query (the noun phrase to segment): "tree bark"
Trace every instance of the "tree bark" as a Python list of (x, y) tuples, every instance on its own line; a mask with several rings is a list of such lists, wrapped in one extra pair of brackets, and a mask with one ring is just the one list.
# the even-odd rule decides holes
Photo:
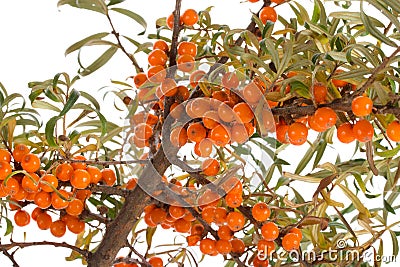
[(160, 174), (162, 175), (170, 165), (161, 147), (159, 151), (155, 155), (152, 161), (147, 164), (146, 165), (141, 176), (140, 175), (138, 186), (128, 194), (122, 207), (116, 218), (107, 226), (105, 234), (100, 244), (94, 253), (88, 256), (88, 267), (111, 267), (119, 250), (125, 246), (127, 241), (127, 238), (135, 224), (139, 220), (145, 206), (150, 202), (151, 198), (140, 185), (140, 180), (148, 182), (149, 188), (157, 185), (157, 179), (154, 179)]

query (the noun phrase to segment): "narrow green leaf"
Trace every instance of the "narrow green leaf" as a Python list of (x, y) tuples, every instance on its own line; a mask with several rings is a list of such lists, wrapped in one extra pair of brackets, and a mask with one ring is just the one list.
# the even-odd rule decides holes
[(63, 5), (69, 5), (73, 7), (90, 10), (104, 14), (107, 14), (108, 12), (107, 6), (103, 0), (59, 0), (57, 4), (57, 8)]
[(100, 33), (94, 34), (83, 39), (73, 44), (65, 50), (65, 55), (71, 54), (70, 53), (75, 51), (79, 49), (84, 46), (87, 43), (90, 41), (94, 40), (98, 40), (110, 34), (106, 32), (102, 32)]
[(397, 47), (397, 44), (393, 41), (391, 40), (373, 25), (371, 21), (371, 18), (367, 15), (365, 13), (362, 9), (361, 11), (361, 18), (366, 29), (368, 33), (375, 37), (378, 40), (388, 45), (393, 47)]
[(124, 15), (129, 17), (141, 25), (144, 29), (144, 31), (138, 34), (140, 35), (144, 34), (147, 28), (147, 24), (143, 17), (136, 13), (132, 11), (126, 9), (120, 8), (111, 8), (111, 10), (118, 12)]
[(77, 100), (79, 98), (80, 94), (78, 90), (72, 89), (68, 97), (68, 99), (63, 109), (60, 113), (59, 116), (63, 116), (70, 110)]
[(6, 221), (6, 231), (4, 235), (5, 236), (6, 236), (12, 233), (13, 232), (13, 228), (14, 228), (12, 223), (11, 220), (6, 217), (1, 217), (4, 218)]
[(53, 105), (48, 102), (40, 100), (37, 100), (33, 102), (32, 105), (33, 108), (37, 108), (51, 110), (59, 113), (61, 110), (57, 107)]
[(393, 214), (397, 214), (396, 213), (392, 206), (384, 199), (384, 208), (389, 212)]
[(54, 136), (55, 134), (55, 132), (54, 132), (57, 121), (62, 117), (59, 116), (54, 116), (48, 121), (45, 127), (45, 134), (47, 142), (50, 147), (57, 147), (56, 141)]
[(92, 95), (88, 93), (83, 91), (79, 91), (80, 95), (90, 101), (94, 106), (97, 110), (100, 110), (100, 105), (96, 99), (96, 98), (92, 96)]
[(150, 248), (152, 244), (153, 237), (157, 228), (155, 227), (147, 227), (146, 232), (146, 240), (148, 248)]
[(112, 46), (107, 50), (96, 60), (90, 65), (82, 70), (80, 70), (80, 74), (83, 76), (89, 75), (90, 74), (97, 70), (108, 62), (116, 52), (118, 49), (117, 47), (113, 46)]

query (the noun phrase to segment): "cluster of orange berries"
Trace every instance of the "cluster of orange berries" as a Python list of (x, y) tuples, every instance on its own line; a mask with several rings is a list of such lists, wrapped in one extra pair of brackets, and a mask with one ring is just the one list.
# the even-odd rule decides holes
[[(82, 156), (75, 156), (73, 163), (64, 163), (60, 164), (56, 167), (54, 172), (47, 172), (40, 169), (41, 165), (41, 160), (37, 155), (30, 153), (30, 149), (25, 144), (16, 144), (12, 153), (5, 149), (0, 149), (0, 198), (8, 197), (8, 202), (11, 210), (17, 210), (14, 216), (14, 221), (17, 226), (25, 226), (29, 224), (31, 218), (36, 221), (39, 229), (44, 230), (50, 229), (51, 233), (56, 237), (60, 237), (64, 235), (67, 228), (73, 233), (78, 234), (84, 230), (86, 224), (79, 217), (85, 208), (85, 202), (92, 192), (86, 189), (91, 184), (96, 184), (102, 182), (111, 186), (116, 182), (116, 176), (113, 170), (106, 168), (101, 170), (94, 166), (89, 166), (84, 162), (86, 158)], [(53, 221), (51, 216), (45, 211), (50, 208), (60, 211), (61, 219)], [(30, 215), (23, 207), (32, 203), (37, 206)]]
[[(180, 25), (184, 25), (188, 27), (190, 27), (194, 25), (198, 22), (199, 18), (199, 16), (197, 12), (193, 9), (187, 9), (181, 14), (179, 23)], [(168, 17), (166, 21), (169, 29), (172, 29), (174, 24), (174, 15), (172, 12)]]
[[(149, 259), (148, 262), (152, 267), (163, 267), (163, 261), (160, 257), (154, 256)], [(121, 261), (121, 262), (114, 264), (113, 267), (138, 267), (139, 265), (135, 263), (129, 263)], [(121, 259), (123, 259), (122, 256)]]

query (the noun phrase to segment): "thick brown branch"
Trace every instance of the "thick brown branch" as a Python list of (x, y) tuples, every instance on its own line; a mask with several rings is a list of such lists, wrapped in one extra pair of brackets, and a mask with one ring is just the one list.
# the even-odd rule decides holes
[(105, 193), (108, 195), (116, 195), (124, 197), (126, 197), (129, 195), (129, 191), (120, 188), (103, 185), (92, 184), (89, 189), (90, 189), (91, 192), (98, 192)]

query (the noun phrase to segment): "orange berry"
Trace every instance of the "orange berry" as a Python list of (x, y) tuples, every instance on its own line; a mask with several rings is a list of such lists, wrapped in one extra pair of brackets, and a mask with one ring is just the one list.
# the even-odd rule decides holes
[(61, 237), (65, 234), (66, 230), (66, 224), (65, 222), (61, 220), (57, 220), (57, 221), (52, 222), (50, 226), (50, 231), (53, 236), (57, 237)]
[(214, 218), (214, 214), (216, 209), (214, 206), (206, 206), (202, 211), (201, 215), (203, 220), (210, 224), (212, 223)]
[(240, 230), (244, 227), (245, 221), (244, 215), (238, 212), (234, 211), (229, 213), (228, 214), (226, 220), (227, 220), (227, 224), (230, 229), (235, 232)]
[(11, 163), (9, 163), (5, 161), (0, 161), (0, 180), (3, 180), (12, 173), (12, 168), (10, 164)]
[(30, 222), (30, 216), (28, 212), (21, 209), (20, 209), (15, 213), (14, 218), (14, 220), (16, 225), (22, 227), (28, 225)]
[(314, 120), (316, 124), (317, 125), (322, 128), (327, 129), (331, 128), (335, 124), (337, 120), (337, 116), (335, 111), (332, 109), (328, 107), (323, 107), (317, 109), (314, 115)]
[(360, 142), (367, 142), (372, 140), (374, 133), (374, 129), (371, 123), (367, 120), (362, 119), (358, 121), (357, 121), (353, 127), (353, 133), (355, 138)]
[(302, 236), (302, 231), (298, 228), (293, 228), (288, 232), (291, 233), (295, 233), (293, 234), (297, 235), (298, 238), (301, 242)]
[(253, 266), (256, 267), (268, 267), (269, 265), (269, 263), (268, 259), (264, 259), (259, 257), (260, 256), (256, 256), (253, 260)]
[(134, 133), (138, 138), (147, 140), (148, 139), (152, 136), (153, 132), (153, 130), (152, 128), (149, 124), (145, 123), (139, 123), (134, 129)]
[(166, 220), (167, 214), (163, 209), (159, 208), (154, 208), (150, 213), (150, 217), (151, 221), (155, 224), (160, 224), (164, 222)]
[(22, 157), (22, 159), (21, 164), (22, 168), (28, 172), (34, 173), (35, 172), (39, 170), (40, 166), (41, 163), (39, 158), (37, 155), (30, 153), (29, 153)]
[[(166, 21), (167, 23), (168, 28), (172, 30), (174, 25), (174, 20), (175, 18), (173, 12), (172, 14), (168, 16)], [(178, 24), (181, 25), (182, 25), (182, 23), (180, 19)]]
[(243, 254), (245, 250), (245, 246), (244, 242), (240, 239), (236, 239), (238, 238), (234, 239), (233, 239), (230, 241), (232, 246), (232, 252), (241, 255)]
[(206, 138), (195, 144), (194, 150), (195, 154), (201, 157), (209, 157), (212, 151), (213, 147), (213, 143), (210, 139)]
[(224, 255), (225, 255), (229, 254), (232, 250), (232, 244), (227, 240), (221, 239), (217, 241), (216, 242), (215, 247), (218, 253)]
[(192, 55), (184, 54), (177, 57), (177, 68), (183, 72), (189, 72), (193, 70), (195, 66), (195, 59)]
[(217, 146), (221, 146), (222, 147), (228, 144), (230, 141), (231, 140), (230, 133), (226, 127), (227, 126), (219, 125), (218, 125), (210, 131), (209, 137)]
[(314, 83), (314, 91), (313, 93), (315, 102), (317, 103), (321, 103), (325, 102), (327, 95), (327, 88), (324, 84), (320, 83), (316, 83), (315, 85)]
[(227, 221), (227, 212), (226, 208), (222, 207), (217, 207), (215, 210), (213, 217), (213, 222), (218, 225), (220, 226), (226, 223)]
[(261, 239), (257, 244), (257, 248), (258, 252), (262, 252), (262, 255), (270, 256), (275, 250), (275, 243), (273, 241), (269, 241)]
[(163, 267), (163, 262), (161, 258), (157, 257), (153, 257), (149, 259), (149, 264), (153, 267)]
[(189, 247), (190, 246), (196, 246), (199, 241), (200, 241), (201, 237), (197, 235), (190, 235), (186, 237), (186, 239)]
[(29, 173), (29, 176), (27, 175), (24, 176), (21, 182), (21, 185), (23, 189), (29, 193), (33, 193), (38, 192), (40, 187), (40, 182), (39, 184), (40, 177), (35, 173)]
[(359, 96), (355, 98), (354, 98), (352, 102), (352, 111), (355, 115), (360, 117), (369, 115), (372, 112), (373, 104), (372, 100), (369, 97), (365, 96)]
[(175, 228), (176, 232), (183, 233), (188, 233), (190, 231), (191, 227), (191, 222), (183, 219), (184, 218), (179, 218), (181, 219), (177, 219), (173, 224), (174, 228)]
[[(160, 65), (154, 65), (156, 66), (151, 66), (147, 71), (147, 76), (149, 80), (150, 81), (154, 83), (160, 83), (166, 78), (166, 74), (167, 74), (164, 66)], [(143, 95), (141, 96), (138, 95), (139, 98), (143, 100), (147, 100), (146, 95), (147, 95), (149, 91), (142, 89), (139, 91), (142, 92), (143, 90)], [(150, 97), (147, 98), (150, 99)]]
[(353, 131), (353, 126), (348, 122), (341, 124), (337, 129), (337, 137), (340, 142), (345, 143), (350, 143), (354, 141), (355, 139), (355, 137)]
[(168, 59), (168, 57), (164, 51), (159, 49), (153, 49), (148, 55), (148, 63), (152, 66), (160, 65), (163, 66), (165, 65)]
[(83, 155), (78, 155), (73, 157), (73, 160), (77, 160), (77, 162), (72, 162), (71, 165), (73, 168), (74, 169), (86, 169), (87, 165), (84, 161), (88, 160), (85, 158), (87, 157), (81, 156)]
[[(332, 83), (337, 87), (343, 87), (347, 85), (348, 83), (345, 81), (332, 78)], [(340, 69), (339, 69), (335, 71), (335, 74), (338, 74), (344, 72), (344, 70)]]
[(178, 55), (186, 55), (184, 54), (190, 55), (194, 57), (196, 56), (197, 52), (197, 46), (193, 42), (183, 41), (181, 42), (180, 42), (177, 49)]
[(303, 123), (299, 122), (295, 122), (289, 126), (287, 134), (289, 139), (290, 143), (294, 145), (300, 145), (304, 144), (307, 140), (308, 133), (308, 129)]
[(155, 41), (155, 43), (153, 45), (153, 50), (158, 49), (159, 49), (165, 52), (168, 52), (169, 48), (168, 44), (165, 41), (160, 39), (160, 40)]
[(282, 239), (282, 247), (287, 251), (297, 250), (299, 248), (300, 244), (300, 242), (297, 235), (294, 233), (287, 233)]
[(12, 153), (13, 157), (16, 162), (21, 162), (22, 158), (23, 160), (23, 156), (24, 156), (30, 152), (29, 148), (24, 144), (16, 144)]
[(45, 212), (42, 212), (37, 216), (36, 221), (37, 225), (39, 229), (44, 230), (48, 230), (50, 227), (52, 223), (52, 219), (50, 215)]
[(204, 139), (205, 139), (207, 133), (205, 128), (204, 127), (201, 123), (193, 123), (189, 125), (187, 129), (187, 136), (190, 141), (195, 142), (199, 142)]
[(102, 174), (99, 168), (98, 168), (94, 166), (87, 166), (86, 172), (87, 171), (89, 173), (90, 177), (90, 183), (95, 184), (99, 183), (102, 179)]
[(214, 159), (210, 158), (209, 158), (205, 160), (204, 160), (201, 167), (204, 174), (204, 175), (209, 176), (213, 176), (217, 175), (220, 169), (220, 165), (218, 161)]
[(80, 199), (74, 198), (75, 199), (71, 200), (66, 208), (67, 215), (68, 214), (73, 216), (77, 216), (81, 214), (84, 208), (84, 204), (83, 203)]
[(243, 88), (243, 98), (250, 103), (256, 103), (260, 100), (263, 95), (262, 92), (258, 86), (253, 82), (252, 82), (248, 84)]
[(254, 114), (252, 110), (248, 104), (244, 102), (243, 102), (236, 104), (233, 108), (233, 110), (238, 117), (241, 122), (243, 123), (247, 123), (251, 121), (254, 117)]
[(102, 179), (106, 185), (110, 186), (114, 185), (117, 179), (116, 176), (115, 172), (113, 170), (106, 168), (105, 168), (101, 170), (102, 175)]
[(274, 8), (267, 6), (262, 8), (259, 14), (259, 17), (263, 24), (265, 24), (268, 22), (266, 21), (276, 22), (277, 18), (277, 14)]
[(6, 194), (11, 196), (15, 194), (19, 191), (20, 187), (20, 185), (17, 179), (13, 177), (11, 177), (9, 178), (3, 182), (2, 187), (3, 190)]
[(179, 206), (170, 206), (168, 210), (170, 215), (171, 215), (171, 217), (175, 219), (179, 219), (184, 217), (186, 212), (184, 208)]
[(190, 102), (190, 110), (188, 114), (188, 116), (190, 112), (193, 118), (199, 118), (203, 117), (205, 113), (209, 110), (210, 110), (210, 99), (208, 98), (196, 98)]
[(75, 234), (79, 234), (83, 232), (85, 228), (85, 223), (77, 218), (78, 217), (73, 217), (65, 221), (67, 227), (69, 231)]
[(217, 233), (219, 238), (221, 239), (228, 240), (232, 239), (233, 235), (233, 233), (230, 228), (226, 225), (221, 225), (218, 229)]
[(176, 147), (180, 147), (184, 146), (187, 142), (188, 138), (187, 131), (186, 129), (180, 126), (176, 126), (171, 132), (170, 137), (170, 143)]
[(143, 84), (147, 82), (147, 77), (145, 73), (138, 73), (135, 77), (134, 75), (133, 81), (134, 79), (134, 83), (137, 88), (140, 88)]
[(309, 115), (311, 116), (308, 116), (307, 120), (309, 128), (315, 131), (319, 132), (323, 132), (327, 130), (327, 129), (321, 126), (315, 122), (315, 118), (314, 115)]
[(275, 223), (271, 222), (266, 222), (261, 228), (261, 233), (264, 239), (268, 241), (274, 241), (279, 235), (279, 231), (278, 227)]
[(242, 183), (237, 177), (233, 176), (226, 180), (222, 185), (222, 186), (225, 191), (225, 192), (235, 194), (242, 194), (243, 192), (243, 187)]
[(44, 174), (40, 180), (40, 188), (44, 191), (48, 192), (52, 192), (54, 191), (53, 188), (57, 188), (58, 186), (58, 181), (57, 177), (51, 174)]
[(216, 241), (209, 238), (206, 238), (201, 240), (199, 246), (200, 250), (203, 254), (207, 254), (210, 255), (215, 253), (216, 251)]
[(167, 78), (163, 80), (160, 86), (161, 93), (165, 96), (170, 97), (176, 95), (178, 91), (177, 87), (178, 87), (176, 82), (175, 80), (170, 78)]
[(386, 133), (389, 139), (395, 142), (400, 142), (400, 125), (399, 121), (394, 121), (390, 123), (389, 123), (386, 130)]
[(90, 182), (91, 182), (91, 178), (90, 173), (85, 170), (81, 169), (77, 169), (75, 170), (74, 170), (73, 174), (70, 180), (71, 185), (75, 188), (80, 189), (84, 189), (89, 186)]
[(31, 215), (31, 218), (36, 221), (39, 214), (43, 213), (43, 210), (41, 208), (37, 207), (34, 207), (36, 208), (32, 211)]
[(204, 226), (202, 224), (198, 223), (197, 223), (193, 225), (192, 225), (190, 233), (192, 234), (190, 235), (196, 235), (201, 236), (203, 234), (204, 230)]
[(280, 143), (284, 144), (289, 143), (288, 132), (289, 126), (283, 123), (278, 123), (276, 126), (276, 138)]
[(242, 195), (240, 194), (232, 193), (228, 193), (225, 197), (225, 201), (228, 207), (232, 208), (236, 208), (240, 206), (243, 201)]
[(234, 72), (228, 72), (223, 75), (221, 82), (224, 87), (229, 89), (236, 88), (239, 86), (239, 80), (237, 76)]
[(270, 217), (271, 211), (267, 204), (263, 202), (258, 202), (260, 203), (255, 204), (252, 209), (252, 215), (254, 219), (260, 222), (262, 222), (266, 220)]
[(184, 11), (180, 18), (180, 20), (184, 25), (188, 26), (192, 26), (197, 23), (199, 18), (198, 14), (195, 10), (191, 9), (188, 9)]
[(57, 192), (52, 192), (51, 195), (51, 203), (54, 209), (61, 210), (61, 209), (65, 209), (69, 204), (68, 200), (70, 195), (69, 194), (68, 192), (63, 189), (61, 189)]
[(232, 125), (231, 130), (231, 142), (237, 142), (238, 144), (242, 144), (246, 142), (249, 138), (249, 135), (247, 129), (244, 124), (240, 123), (236, 123)]
[(0, 161), (5, 161), (9, 163), (10, 163), (11, 159), (11, 153), (6, 149), (0, 149)]
[(59, 165), (58, 165), (56, 169), (56, 176), (59, 180), (64, 181), (69, 181), (74, 171), (74, 169), (71, 164), (67, 163), (63, 163)]
[[(17, 200), (18, 201), (24, 201), (22, 200), (32, 201), (25, 198), (28, 196), (28, 192), (26, 191), (20, 186), (19, 190), (13, 195), (13, 198)], [(4, 190), (2, 189), (0, 190), (4, 192)], [(0, 194), (1, 196), (1, 192)]]
[(42, 209), (47, 209), (52, 203), (52, 201), (51, 194), (47, 192), (43, 191), (40, 191), (35, 194), (34, 201), (35, 204)]
[(136, 187), (138, 180), (137, 178), (131, 178), (131, 180), (130, 178), (126, 184), (126, 187), (124, 187), (128, 190), (132, 190)]

